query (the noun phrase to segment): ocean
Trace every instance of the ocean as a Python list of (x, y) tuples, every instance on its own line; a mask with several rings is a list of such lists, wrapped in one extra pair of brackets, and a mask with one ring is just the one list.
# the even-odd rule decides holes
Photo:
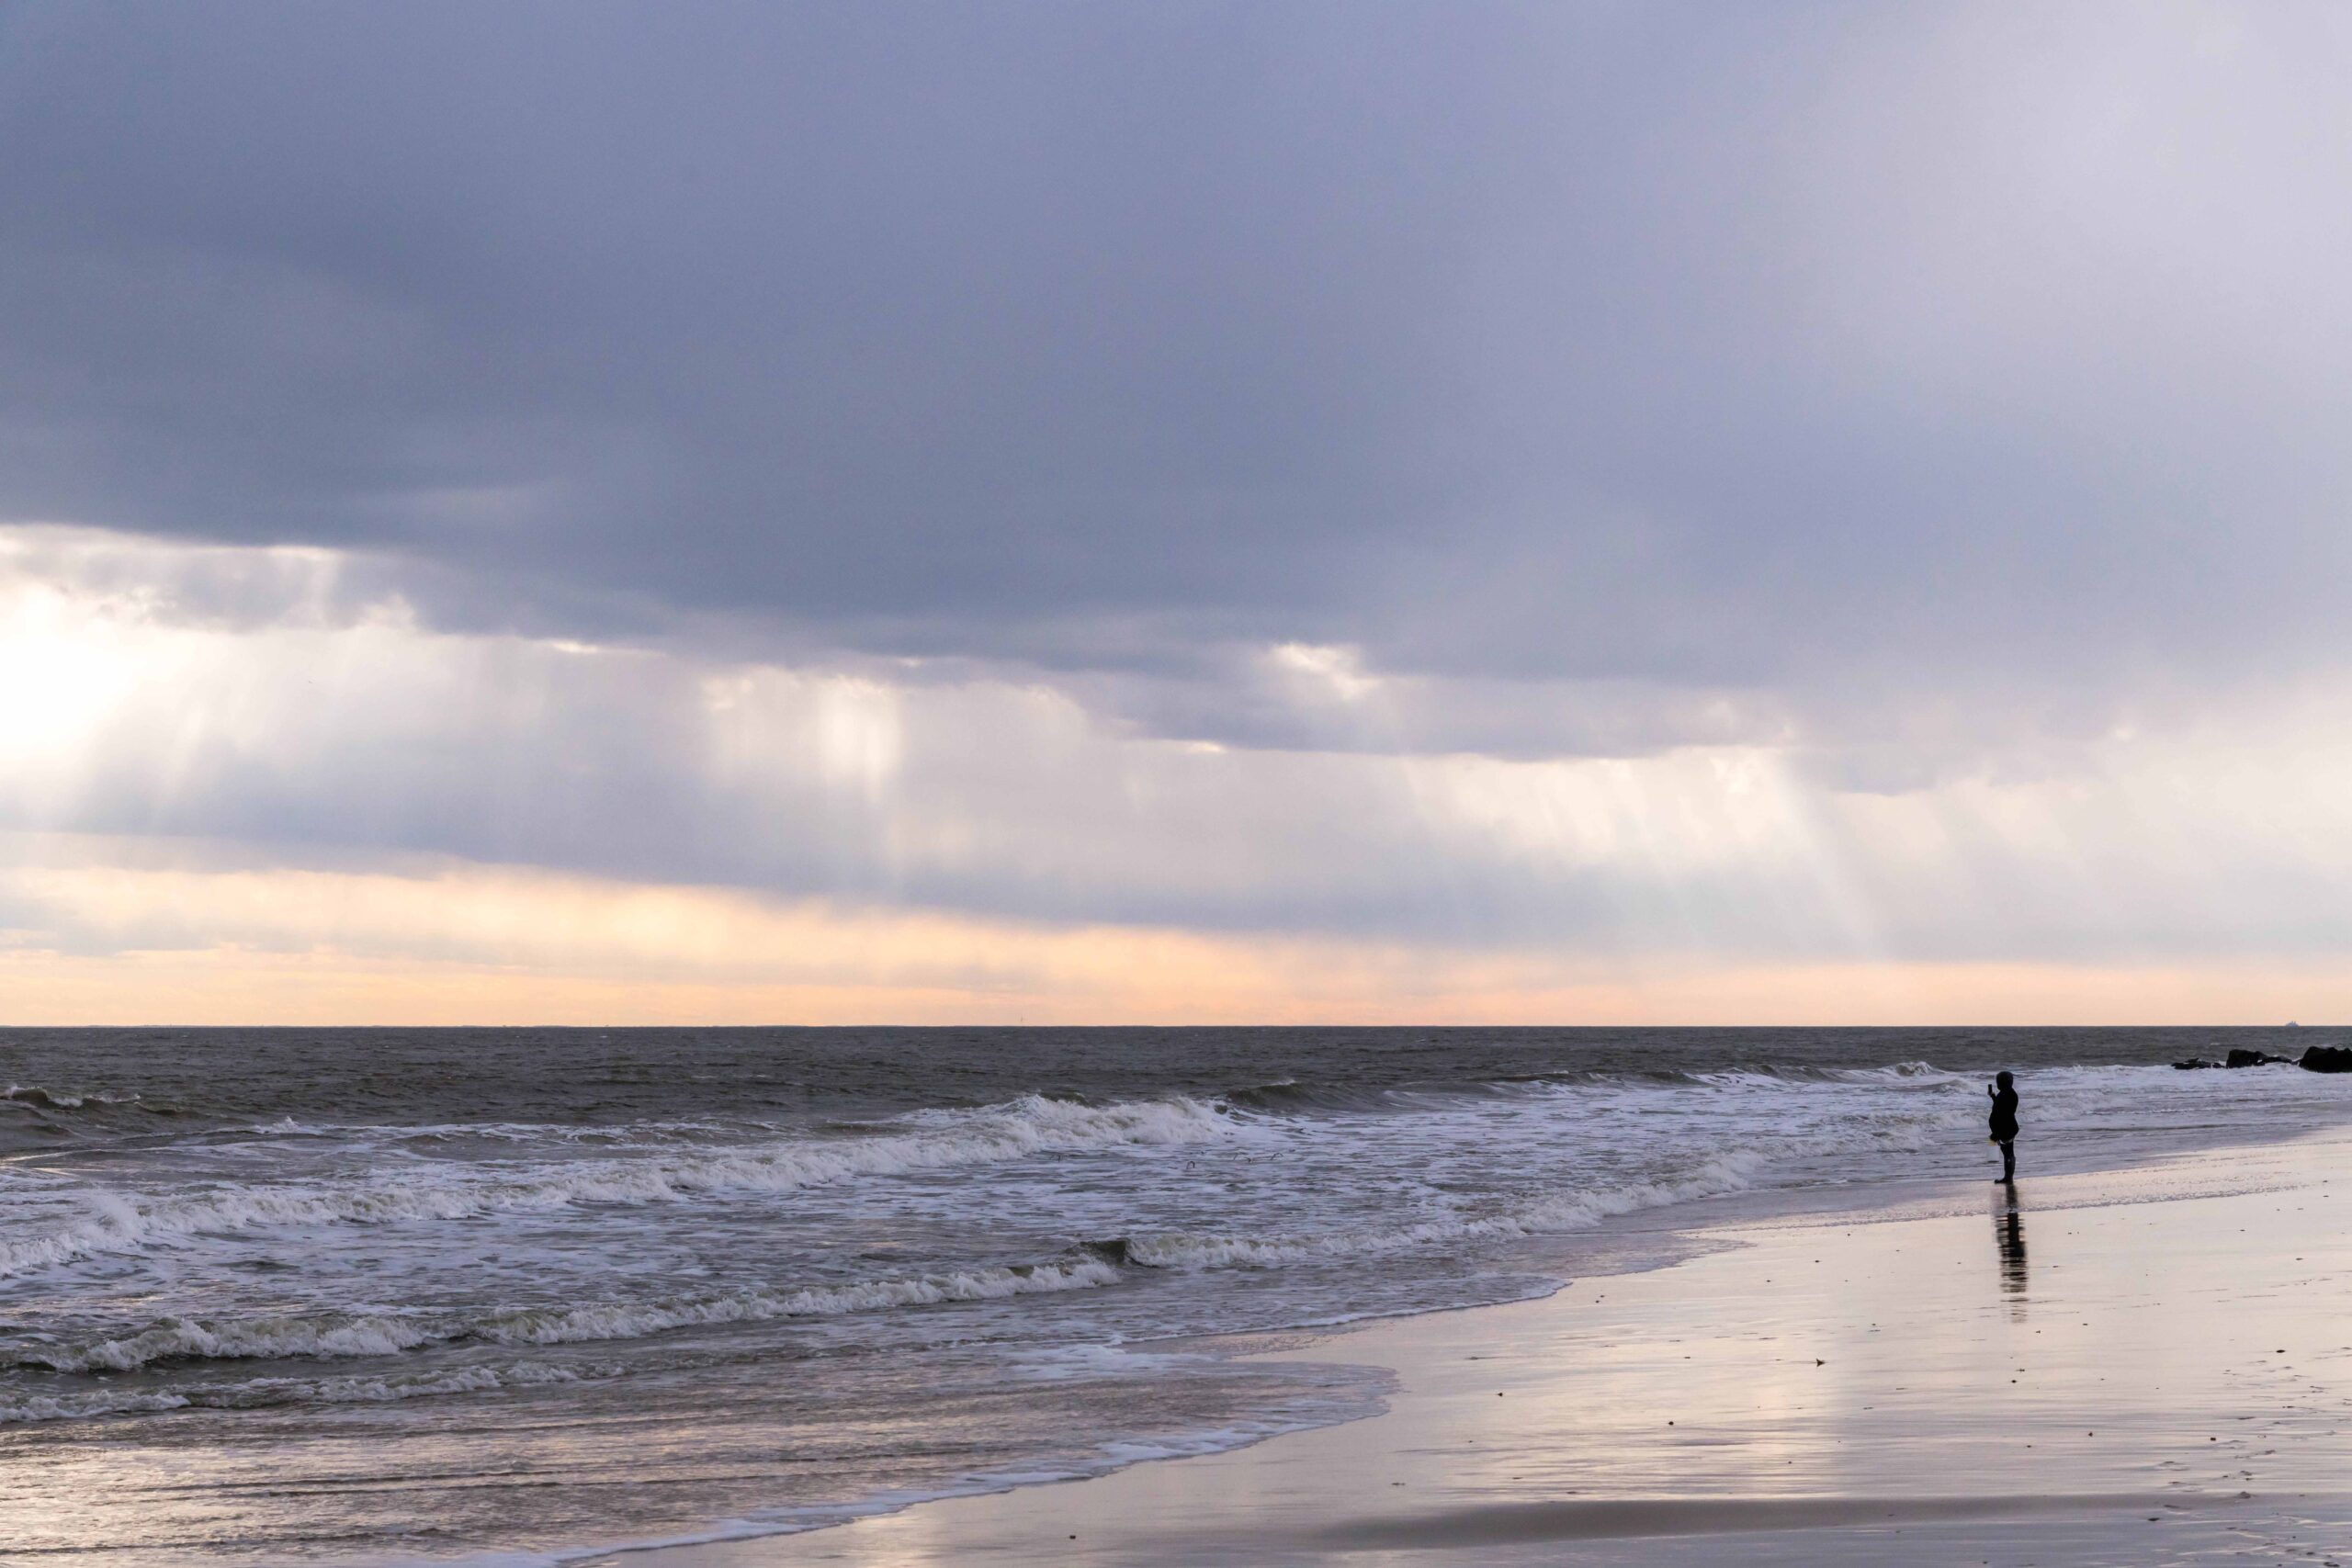
[(1692, 1227), (1766, 1207), (1854, 1205), (1986, 1179), (1984, 1078), (2007, 1066), (2023, 1090), (2022, 1178), (2287, 1136), (2346, 1121), (2352, 1081), (2290, 1069), (2177, 1073), (2174, 1058), (2346, 1042), (2340, 1030), (16, 1030), (0, 1038), (0, 1556), (55, 1552), (107, 1568), (203, 1562), (559, 1562), (618, 1544), (808, 1529), (916, 1499), (1089, 1473), (1370, 1413), (1385, 1387), (1331, 1339), (1325, 1365), (1237, 1361), (1226, 1338), (1528, 1297), (1583, 1274), (1645, 1267), (1688, 1253)]

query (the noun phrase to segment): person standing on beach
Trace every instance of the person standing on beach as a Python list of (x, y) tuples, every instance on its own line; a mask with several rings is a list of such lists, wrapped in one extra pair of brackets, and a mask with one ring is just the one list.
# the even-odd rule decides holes
[(1993, 1102), (1988, 1122), (1990, 1140), (2000, 1145), (2005, 1174), (1997, 1179), (2005, 1183), (2014, 1184), (2015, 1169), (2014, 1142), (2018, 1131), (2018, 1099), (2011, 1072), (2003, 1069), (1996, 1075), (1996, 1085), (1987, 1085), (1987, 1092)]

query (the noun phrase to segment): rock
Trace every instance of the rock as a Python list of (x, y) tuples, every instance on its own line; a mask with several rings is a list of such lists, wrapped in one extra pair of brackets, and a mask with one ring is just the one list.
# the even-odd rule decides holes
[(2172, 1065), (2176, 1069), (2182, 1070), (2218, 1068), (2222, 1066), (2222, 1063), (2209, 1059), (2199, 1057), (2192, 1057), (2176, 1062)]
[(2297, 1064), (2308, 1070), (2325, 1073), (2352, 1072), (2352, 1047), (2316, 1045), (2306, 1049)]
[(2233, 1048), (2228, 1052), (2224, 1064), (2229, 1069), (2287, 1063), (2289, 1058), (2272, 1055), (2264, 1052), (2242, 1048)]

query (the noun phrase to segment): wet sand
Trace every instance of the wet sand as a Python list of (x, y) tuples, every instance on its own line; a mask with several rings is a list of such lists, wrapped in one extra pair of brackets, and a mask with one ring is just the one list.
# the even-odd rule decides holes
[(1937, 1563), (2070, 1565), (2352, 1561), (2352, 1142), (2331, 1137), (2105, 1174), (1937, 1191), (1875, 1212), (1749, 1221), (1709, 1232), (1715, 1249), (1665, 1269), (1579, 1281), (1544, 1301), (1409, 1319), (1261, 1348), (1259, 1354), (1393, 1368), (1397, 1385), (1385, 1415), (1209, 1457), (1143, 1464), (1097, 1480), (943, 1501), (808, 1535), (704, 1543), (597, 1560), (643, 1568), (904, 1567), (979, 1562), (1099, 1563)]

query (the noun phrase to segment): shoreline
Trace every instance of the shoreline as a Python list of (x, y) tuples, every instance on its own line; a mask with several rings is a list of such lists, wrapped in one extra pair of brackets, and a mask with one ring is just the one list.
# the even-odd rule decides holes
[[(2162, 1421), (2118, 1395), (2133, 1382), (2129, 1359), (2082, 1332), (2112, 1316), (2163, 1337), (2186, 1325), (2183, 1291), (2235, 1333), (2279, 1341), (2266, 1351), (2281, 1370), (2352, 1358), (2313, 1303), (2331, 1292), (2308, 1281), (2301, 1307), (2259, 1283), (2285, 1269), (2352, 1282), (2352, 1219), (2324, 1208), (2332, 1168), (2352, 1155), (2352, 1129), (2019, 1181), (2011, 1249), (1996, 1183), (1976, 1213), (1959, 1178), (1906, 1182), (1858, 1207), (1862, 1191), (1758, 1195), (1766, 1212), (1623, 1229), (1678, 1236), (1691, 1249), (1657, 1268), (1582, 1277), (1541, 1298), (1219, 1342), (1249, 1358), (1383, 1369), (1395, 1386), (1380, 1414), (1279, 1433), (1193, 1457), (1146, 1458), (1087, 1479), (1048, 1479), (917, 1501), (814, 1530), (741, 1520), (689, 1541), (572, 1551), (551, 1560), (604, 1568), (754, 1568), (818, 1562), (903, 1566), (982, 1555), (1078, 1562), (1415, 1561), (1577, 1561), (1560, 1552), (1643, 1540), (1645, 1561), (1680, 1562), (1693, 1541), (1754, 1560), (1871, 1560), (1901, 1531), (1904, 1551), (1967, 1551), (1966, 1562), (2100, 1562), (2122, 1523), (2167, 1526), (2164, 1553), (2297, 1534), (2288, 1510), (2318, 1511), (2352, 1547), (2352, 1499), (2294, 1453), (2313, 1421), (2335, 1432), (2332, 1413), (2292, 1404), (2222, 1413), (2222, 1384), (2177, 1385), (2164, 1396), (2178, 1418), (2204, 1417), (2207, 1453), (2163, 1460)], [(2065, 1449), (2070, 1413), (2036, 1450), (1984, 1436), (2005, 1418), (2041, 1431), (2051, 1411), (2005, 1399), (1982, 1355), (1999, 1338), (2047, 1357), (2059, 1317), (2071, 1315), (2069, 1348), (2054, 1371), (2110, 1436)], [(1829, 1355), (1761, 1354), (1807, 1337), (1842, 1364), (1883, 1359), (1888, 1342), (1908, 1344), (1917, 1369), (1826, 1431), (1806, 1381), (1839, 1387)], [(2271, 1478), (2258, 1495), (2217, 1470), (2191, 1487), (2195, 1459), (2259, 1457)], [(1917, 1461), (1907, 1472), (1832, 1461), (1872, 1442)], [(1722, 1406), (1723, 1390), (1772, 1391), (1772, 1411)], [(1843, 1267), (1842, 1287), (1826, 1294), (1804, 1276)], [(1631, 1417), (1645, 1405), (1685, 1411), (1647, 1424)], [(2255, 1457), (2242, 1434), (2258, 1429), (2274, 1446)], [(2148, 1260), (2170, 1258), (2172, 1278), (2149, 1279)], [(2278, 1221), (2282, 1206), (2310, 1222), (2307, 1235)], [(1886, 1321), (1849, 1321), (1866, 1298)], [(1761, 1448), (1782, 1455), (1778, 1466), (1751, 1464)]]

